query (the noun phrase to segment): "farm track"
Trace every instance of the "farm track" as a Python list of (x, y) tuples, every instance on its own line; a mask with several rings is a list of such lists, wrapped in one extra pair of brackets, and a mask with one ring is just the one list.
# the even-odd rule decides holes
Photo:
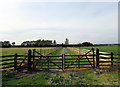
[(60, 55), (67, 54), (69, 54), (67, 50), (64, 48), (63, 49)]

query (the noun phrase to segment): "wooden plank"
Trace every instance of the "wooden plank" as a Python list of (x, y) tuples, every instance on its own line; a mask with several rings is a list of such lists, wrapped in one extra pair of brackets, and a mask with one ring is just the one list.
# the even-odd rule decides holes
[(78, 58), (67, 58), (64, 60), (78, 60)]
[(99, 61), (99, 63), (105, 63), (110, 62), (112, 61)]
[(93, 68), (91, 67), (65, 67), (65, 69), (70, 68)]
[[(78, 58), (67, 58), (64, 60), (78, 60)], [(94, 59), (92, 58), (79, 58), (82, 59)]]
[(114, 55), (120, 55), (120, 54), (115, 54), (114, 52)]
[[(87, 56), (85, 55), (64, 55), (67, 57), (78, 56)], [(94, 56), (92, 54), (88, 54), (90, 55), (86, 55), (89, 56)]]
[(61, 60), (62, 62), (62, 59), (49, 59), (52, 60)]
[[(71, 63), (75, 61), (73, 61), (67, 61), (64, 63)], [(94, 62), (92, 61), (78, 61), (81, 62)]]
[[(45, 65), (37, 65), (40, 66), (48, 66), (48, 65), (49, 64)], [(57, 65), (49, 65), (50, 66), (55, 66)], [(62, 66), (63, 65), (59, 65), (57, 66)], [(49, 68), (50, 68), (51, 67), (49, 67)]]
[(16, 59), (19, 60), (26, 60), (28, 59), (18, 58)]
[(115, 63), (120, 63), (120, 62), (116, 61), (112, 61)]
[[(78, 64), (80, 65), (90, 65), (92, 64)], [(69, 65), (70, 67), (71, 64), (65, 64), (65, 65)], [(77, 64), (73, 64), (71, 65), (79, 65)]]
[[(10, 57), (14, 57), (16, 55), (8, 55), (4, 56), (0, 56), (0, 58)], [(26, 57), (28, 56), (22, 55), (18, 55), (18, 57), (24, 57), (22, 56)]]
[(14, 57), (14, 55), (8, 55), (4, 56), (0, 56), (0, 58), (10, 57)]
[[(62, 69), (60, 68), (48, 68), (51, 69)], [(38, 68), (41, 69), (49, 69), (47, 68)]]
[[(34, 57), (62, 57), (62, 56), (56, 56), (55, 54), (54, 56), (46, 55), (46, 56), (37, 56), (35, 55)], [(33, 56), (32, 56), (33, 57)]]
[(14, 62), (10, 63), (4, 63), (1, 65), (5, 65), (14, 64)]
[(109, 57), (100, 57), (100, 59), (112, 59)]
[(4, 66), (6, 67), (2, 67), (2, 69), (11, 68), (13, 67), (14, 69), (14, 66)]
[(99, 55), (110, 55), (110, 53), (107, 54), (99, 53)]
[(115, 57), (112, 59), (120, 59), (119, 57)]
[(13, 59), (7, 59), (3, 60), (0, 61), (6, 61), (15, 60)]
[(101, 66), (112, 66), (110, 65), (98, 65)]

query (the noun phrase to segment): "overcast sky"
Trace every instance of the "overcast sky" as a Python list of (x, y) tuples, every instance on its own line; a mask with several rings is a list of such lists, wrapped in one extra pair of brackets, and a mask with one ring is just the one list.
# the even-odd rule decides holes
[(70, 40), (70, 43), (80, 43), (85, 41), (89, 41), (95, 44), (97, 43), (100, 44), (107, 44), (118, 43), (118, 3), (116, 2), (36, 2), (23, 1), (15, 2), (17, 1), (6, 2), (2, 1), (0, 5), (0, 40), (2, 41), (7, 40), (16, 42), (16, 44), (20, 44), (24, 41), (31, 40), (43, 39), (52, 40), (56, 39), (57, 43), (64, 43), (66, 37)]

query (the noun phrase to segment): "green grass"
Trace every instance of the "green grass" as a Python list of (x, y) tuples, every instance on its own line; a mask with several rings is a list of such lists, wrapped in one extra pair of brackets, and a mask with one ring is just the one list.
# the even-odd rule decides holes
[[(100, 50), (98, 51), (104, 52), (108, 52), (108, 53), (112, 52), (116, 54), (118, 53), (118, 45), (114, 45), (110, 46), (96, 46), (84, 47), (77, 47), (78, 50), (79, 48), (82, 49), (86, 49), (91, 50), (91, 48), (95, 48), (94, 49), (98, 48)], [(75, 46), (75, 48), (76, 48), (76, 47)]]
[(12, 73), (3, 73), (2, 78), (2, 85), (48, 85), (48, 82), (47, 81), (51, 76), (50, 72), (38, 72), (40, 73), (29, 75), (31, 76), (27, 76), (19, 79), (18, 80), (16, 74)]
[(56, 52), (55, 52), (50, 55), (60, 55), (62, 51), (63, 48), (60, 49)]
[(80, 84), (78, 85), (82, 84), (86, 85), (84, 84), (93, 85), (104, 85), (102, 84), (107, 85), (114, 85), (112, 84), (117, 85), (118, 85), (118, 73), (116, 72), (102, 72), (98, 70), (94, 70), (90, 69), (92, 70), (86, 70), (83, 72), (79, 72), (75, 73), (79, 76), (80, 79), (76, 82), (76, 84)]
[(44, 85), (42, 86), (49, 85), (72, 85), (70, 86), (75, 85), (102, 85), (100, 86), (105, 85), (118, 85), (118, 73), (116, 72), (106, 72), (98, 70), (90, 69), (85, 69), (87, 70), (78, 71), (74, 71), (56, 72), (53, 73), (49, 72), (40, 72), (32, 74), (29, 76), (24, 77), (19, 79), (17, 79), (17, 74), (11, 73), (3, 73), (2, 76), (2, 81), (3, 79), (2, 83), (3, 87), (6, 85), (37, 85), (35, 86), (40, 85)]
[(22, 48), (23, 47), (20, 48), (2, 48), (2, 53), (3, 57), (5, 55), (14, 55), (15, 53), (20, 54), (28, 53), (29, 48), (30, 49), (33, 50), (31, 49), (36, 49), (36, 51), (40, 51), (41, 48), (43, 50), (42, 52), (42, 54), (45, 49), (47, 53), (48, 49), (52, 49), (56, 47), (35, 47), (37, 48), (33, 47), (28, 47), (24, 48), (26, 47)]

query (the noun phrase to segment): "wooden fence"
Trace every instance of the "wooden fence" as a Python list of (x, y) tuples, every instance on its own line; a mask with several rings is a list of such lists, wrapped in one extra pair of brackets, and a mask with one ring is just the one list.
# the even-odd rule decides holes
[[(22, 68), (30, 68), (28, 66), (30, 65), (28, 65), (30, 61), (29, 59), (32, 57), (31, 54), (33, 52), (30, 53), (31, 50), (28, 50), (28, 53), (27, 53), (20, 55), (16, 53), (17, 54), (12, 55), (0, 56), (0, 69), (5, 70), (20, 70)], [(55, 49), (41, 50), (41, 48), (39, 52), (42, 52), (42, 55), (48, 55), (58, 50), (60, 48), (55, 48)]]
[[(60, 49), (56, 49), (50, 52), (50, 51), (44, 55), (43, 55), (39, 52), (34, 49), (32, 52), (32, 50), (28, 50), (28, 53), (23, 55), (14, 54), (16, 55), (14, 55), (0, 56), (0, 59), (1, 57), (0, 61), (3, 61), (0, 64), (1, 67), (0, 67), (2, 70), (7, 69), (7, 70), (11, 69), (16, 70), (20, 70), (21, 68), (28, 69), (26, 70), (30, 71), (38, 69), (46, 69), (48, 70), (53, 69), (57, 69), (66, 70), (70, 68), (79, 68), (77, 69), (84, 68), (99, 68), (106, 66), (113, 66), (120, 63), (120, 58), (116, 56), (120, 54), (113, 54), (112, 52), (110, 53), (100, 53), (98, 48), (97, 50), (96, 48), (96, 52), (94, 52), (94, 49), (91, 49), (90, 51), (83, 55), (56, 55), (58, 56), (54, 55), (55, 56), (51, 55), (48, 55), (58, 50)], [(92, 54), (88, 54), (91, 52), (92, 52)], [(106, 55), (108, 56), (106, 58), (105, 54)], [(8, 58), (11, 57), (11, 59)], [(103, 54), (104, 56), (102, 56)], [(7, 59), (4, 59), (5, 58)], [(2, 63), (3, 62), (5, 63)]]

